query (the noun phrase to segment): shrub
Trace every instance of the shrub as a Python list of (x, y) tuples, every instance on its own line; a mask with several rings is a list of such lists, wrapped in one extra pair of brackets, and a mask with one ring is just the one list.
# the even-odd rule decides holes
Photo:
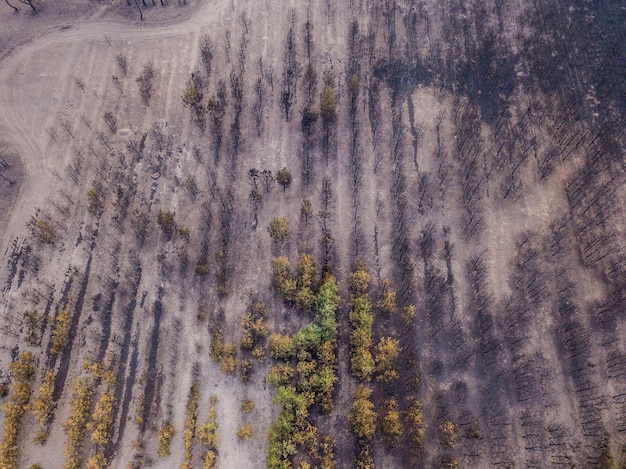
[(458, 430), (454, 423), (447, 419), (439, 427), (444, 445), (451, 447), (454, 445), (458, 437)]
[(285, 386), (290, 383), (295, 373), (294, 368), (288, 363), (284, 363), (273, 366), (268, 373), (266, 377), (266, 382), (275, 387)]
[(359, 297), (353, 300), (353, 307), (349, 315), (351, 325), (353, 329), (350, 336), (351, 354), (351, 370), (353, 375), (358, 378), (365, 381), (370, 381), (374, 368), (374, 360), (370, 350), (372, 343), (372, 334), (373, 316), (369, 302), (366, 297)]
[(255, 406), (253, 401), (246, 399), (241, 402), (241, 412), (244, 413), (249, 413), (253, 411)]
[(288, 219), (285, 217), (278, 217), (273, 219), (270, 223), (268, 227), (268, 231), (272, 239), (276, 242), (283, 242), (291, 233), (291, 229), (289, 225)]
[(163, 458), (170, 454), (170, 442), (176, 431), (172, 424), (168, 422), (166, 422), (161, 430), (158, 435), (158, 455)]
[(400, 419), (400, 415), (398, 403), (395, 399), (391, 398), (385, 402), (386, 409), (382, 419), (382, 431), (385, 436), (390, 442), (394, 442), (403, 432), (402, 425)]
[(48, 421), (51, 415), (52, 407), (52, 396), (54, 380), (56, 376), (54, 370), (48, 370), (45, 374), (43, 382), (39, 390), (39, 396), (30, 407), (32, 413), (37, 421), (41, 425), (45, 425)]
[(272, 358), (288, 360), (293, 356), (294, 350), (292, 338), (288, 335), (284, 335), (276, 333), (269, 336), (269, 353)]
[(391, 314), (395, 307), (395, 302), (396, 292), (391, 289), (391, 281), (388, 279), (384, 279), (382, 283), (383, 287), (381, 298), (378, 302), (377, 305), (383, 313), (387, 314)]
[(368, 439), (375, 434), (377, 414), (374, 410), (374, 406), (370, 399), (372, 389), (366, 386), (359, 385), (353, 396), (353, 404), (348, 416), (348, 422), (353, 433), (358, 437)]
[(191, 468), (192, 460), (193, 439), (196, 431), (196, 425), (199, 403), (199, 386), (198, 382), (194, 382), (190, 389), (186, 409), (186, 416), (183, 435), (184, 457), (183, 467), (184, 466)]
[(289, 261), (286, 257), (282, 256), (271, 260), (273, 283), (275, 287), (281, 294), (284, 300), (288, 302), (295, 300), (295, 295), (297, 288), (296, 282), (291, 277), (291, 270)]
[(350, 290), (353, 296), (358, 297), (366, 295), (369, 285), (371, 278), (365, 265), (360, 265), (355, 272), (351, 275), (350, 280)]
[(59, 355), (63, 350), (65, 343), (71, 324), (71, 313), (69, 307), (66, 306), (64, 309), (59, 312), (55, 320), (55, 328), (52, 337), (51, 355)]
[(237, 435), (240, 439), (245, 440), (249, 439), (252, 435), (253, 433), (251, 425), (247, 424), (243, 424), (239, 429), (238, 428)]
[(422, 405), (418, 399), (415, 398), (410, 400), (409, 407), (405, 417), (409, 435), (409, 438), (412, 444), (419, 448), (422, 448), (424, 444), (424, 439), (425, 431), (423, 422)]
[(399, 374), (395, 368), (394, 363), (399, 355), (400, 351), (399, 341), (389, 337), (382, 337), (375, 347), (375, 361), (376, 365), (375, 370), (377, 374), (377, 380), (383, 382), (390, 382), (399, 378)]

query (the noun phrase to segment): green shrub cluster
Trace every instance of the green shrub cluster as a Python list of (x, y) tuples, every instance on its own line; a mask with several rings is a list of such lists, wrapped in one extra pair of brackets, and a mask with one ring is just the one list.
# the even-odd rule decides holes
[(304, 253), (300, 255), (295, 276), (293, 275), (290, 263), (287, 257), (281, 256), (272, 260), (272, 264), (273, 283), (275, 287), (281, 294), (284, 300), (289, 303), (295, 303), (297, 307), (307, 310), (311, 310), (315, 303), (316, 297), (313, 290), (313, 280), (315, 269), (313, 258), (309, 253)]
[(331, 440), (319, 435), (316, 427), (311, 424), (309, 417), (310, 408), (316, 404), (322, 412), (329, 412), (333, 407), (332, 396), (336, 379), (336, 338), (337, 328), (335, 315), (338, 304), (338, 290), (334, 277), (328, 276), (322, 284), (314, 301), (316, 313), (314, 322), (302, 327), (293, 337), (274, 335), (270, 337), (270, 353), (273, 357), (287, 361), (273, 367), (267, 377), (268, 382), (278, 388), (275, 402), (281, 406), (281, 411), (277, 420), (270, 430), (269, 438), (270, 446), (266, 462), (269, 469), (292, 468), (292, 459), (300, 448), (304, 448), (311, 459), (315, 460), (322, 467), (330, 469), (334, 466), (333, 453), (334, 444)]

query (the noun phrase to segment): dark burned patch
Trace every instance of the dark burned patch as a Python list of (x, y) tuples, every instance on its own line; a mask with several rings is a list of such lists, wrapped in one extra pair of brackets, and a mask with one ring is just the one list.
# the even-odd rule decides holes
[(0, 141), (0, 225), (6, 225), (9, 217), (23, 181), (23, 165), (19, 153), (11, 146), (5, 142)]

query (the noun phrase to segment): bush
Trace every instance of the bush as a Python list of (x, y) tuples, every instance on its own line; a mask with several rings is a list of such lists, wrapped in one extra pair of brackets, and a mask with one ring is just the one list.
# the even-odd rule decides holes
[[(216, 400), (213, 396), (212, 401), (211, 399), (212, 404), (209, 410), (208, 419), (207, 423), (198, 427), (197, 435), (200, 442), (208, 448), (208, 452), (212, 452), (213, 456), (210, 456), (209, 459), (213, 459), (213, 464), (216, 459), (212, 457), (216, 455), (214, 451), (217, 446), (217, 430), (216, 411), (215, 404)], [(205, 461), (208, 459), (205, 455)]]
[(360, 265), (355, 272), (351, 275), (350, 280), (350, 291), (354, 297), (358, 297), (366, 295), (369, 285), (371, 278), (365, 265)]
[(238, 428), (237, 435), (240, 439), (245, 440), (249, 439), (252, 435), (253, 433), (251, 425), (247, 424), (243, 424), (239, 429)]
[(374, 410), (374, 406), (370, 399), (372, 389), (366, 386), (359, 385), (353, 396), (353, 404), (348, 416), (348, 422), (353, 433), (358, 437), (364, 439), (369, 439), (373, 437), (376, 429), (376, 424), (377, 414)]
[(241, 412), (244, 413), (249, 413), (253, 411), (255, 406), (253, 401), (246, 399), (241, 402)]
[(370, 350), (372, 343), (372, 335), (373, 315), (370, 308), (369, 302), (366, 297), (358, 297), (353, 302), (353, 308), (349, 315), (351, 325), (353, 329), (350, 336), (351, 354), (351, 370), (353, 375), (358, 378), (365, 381), (370, 381), (374, 368), (374, 360)]
[(172, 424), (168, 422), (166, 422), (161, 430), (158, 435), (158, 455), (163, 458), (170, 454), (170, 442), (176, 431)]
[(333, 87), (333, 83), (332, 79), (326, 79), (326, 85), (323, 87), (320, 98), (320, 112), (323, 122), (327, 124), (333, 122), (336, 117), (336, 100), (335, 93)]
[(273, 283), (275, 287), (281, 294), (284, 300), (285, 301), (289, 302), (294, 300), (297, 287), (296, 282), (291, 277), (291, 270), (289, 261), (286, 257), (282, 256), (271, 260), (273, 279)]
[(403, 431), (402, 425), (400, 419), (400, 415), (398, 403), (395, 399), (391, 398), (385, 402), (386, 409), (382, 419), (382, 431), (385, 436), (390, 442), (394, 442), (398, 437), (402, 435)]
[(408, 305), (403, 308), (403, 313), (402, 317), (405, 324), (409, 325), (413, 323), (415, 319), (417, 314), (416, 311), (416, 307), (413, 305)]
[(458, 437), (458, 430), (454, 423), (447, 419), (440, 425), (439, 429), (441, 433), (442, 439), (443, 444), (447, 446), (452, 447), (455, 443)]
[(184, 457), (183, 467), (184, 465), (191, 467), (192, 460), (193, 438), (196, 431), (196, 425), (199, 403), (199, 386), (198, 382), (194, 382), (190, 389), (186, 409), (186, 416), (183, 435)]
[(87, 192), (88, 200), (88, 212), (93, 214), (97, 212), (102, 207), (102, 203), (99, 192), (96, 188), (92, 188)]
[(296, 305), (304, 309), (309, 309), (314, 305), (315, 297), (311, 288), (313, 283), (313, 277), (315, 269), (313, 258), (310, 254), (305, 253), (300, 256), (298, 263), (298, 269), (297, 290), (295, 296)]
[(283, 242), (291, 233), (291, 229), (289, 225), (288, 219), (285, 217), (277, 217), (272, 220), (267, 228), (270, 235), (272, 239), (276, 242)]
[(388, 383), (399, 378), (399, 374), (395, 368), (394, 363), (400, 352), (399, 340), (388, 337), (382, 337), (379, 341), (375, 348), (375, 361), (376, 365), (375, 370), (377, 374), (377, 380), (379, 381)]
[(45, 374), (43, 382), (39, 390), (39, 396), (30, 407), (32, 414), (40, 425), (45, 425), (48, 421), (51, 415), (52, 407), (52, 396), (54, 380), (56, 376), (54, 370), (48, 370)]
[(425, 431), (423, 422), (422, 405), (418, 399), (415, 398), (410, 400), (409, 407), (406, 416), (406, 423), (408, 428), (409, 438), (412, 444), (419, 448), (422, 448), (424, 444), (424, 439)]
[(268, 373), (266, 377), (266, 382), (275, 387), (285, 386), (289, 384), (294, 376), (295, 372), (294, 368), (288, 363), (284, 363), (273, 366)]
[(53, 228), (51, 223), (47, 220), (43, 219), (41, 213), (39, 209), (37, 209), (36, 215), (32, 216), (27, 224), (33, 235), (35, 237), (40, 241), (45, 244), (54, 244), (56, 239), (56, 234)]
[(111, 436), (111, 428), (113, 423), (114, 413), (114, 407), (116, 402), (115, 395), (115, 375), (110, 371), (104, 372), (108, 375), (107, 382), (107, 388), (101, 394), (97, 402), (93, 411), (89, 428), (92, 432), (91, 437), (92, 442), (101, 445), (107, 445)]
[(383, 313), (387, 314), (391, 314), (395, 307), (395, 302), (396, 292), (391, 289), (391, 281), (388, 279), (384, 279), (382, 283), (383, 287), (383, 290), (381, 298), (377, 304), (377, 306), (381, 309)]

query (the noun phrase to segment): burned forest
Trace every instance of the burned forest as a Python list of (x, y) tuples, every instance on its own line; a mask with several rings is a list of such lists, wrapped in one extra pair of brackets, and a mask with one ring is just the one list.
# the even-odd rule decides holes
[(244, 0), (10, 0), (0, 4), (0, 427), (0, 468), (56, 469), (221, 468), (503, 468), (626, 468), (626, 9), (620, 0), (348, 0), (266, 1)]

